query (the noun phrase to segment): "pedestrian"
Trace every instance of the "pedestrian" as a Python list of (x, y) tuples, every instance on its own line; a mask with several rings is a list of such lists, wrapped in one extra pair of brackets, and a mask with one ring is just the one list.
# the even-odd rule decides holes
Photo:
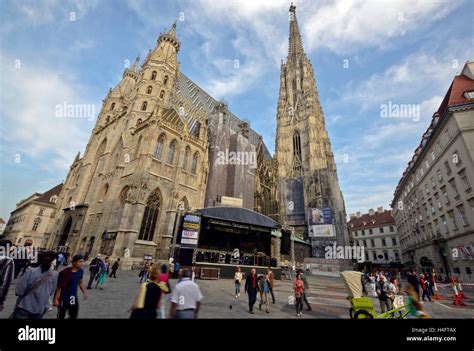
[(56, 269), (58, 269), (58, 267), (62, 265), (64, 258), (64, 256), (62, 252), (61, 252), (57, 255), (56, 264)]
[(196, 283), (191, 281), (192, 271), (188, 268), (181, 269), (180, 276), (179, 275), (180, 280), (173, 289), (171, 300), (171, 304), (170, 317), (176, 319), (194, 319), (198, 318), (198, 314), (200, 309), (203, 296), (199, 287)]
[(114, 277), (112, 278), (117, 278), (116, 276), (116, 272), (118, 269), (120, 265), (120, 258), (117, 258), (117, 259), (112, 266), (110, 275), (109, 276), (110, 278)]
[(415, 292), (417, 293), (419, 299), (419, 281), (417, 277), (417, 273), (416, 271), (412, 271), (410, 275), (408, 276), (407, 280), (409, 284), (413, 287)]
[(268, 275), (262, 275), (259, 279), (259, 286), (260, 298), (259, 309), (262, 310), (262, 305), (265, 305), (266, 309), (266, 313), (269, 313), (269, 302), (270, 286), (268, 278)]
[(267, 270), (267, 275), (268, 279), (270, 292), (272, 299), (272, 303), (275, 304), (275, 298), (273, 290), (274, 286), (274, 276), (273, 272), (269, 266)]
[(9, 256), (9, 252), (13, 243), (9, 240), (1, 240), (0, 243), (0, 313), (4, 308), (4, 302), (8, 293), (11, 283), (14, 278), (14, 263), (13, 259)]
[(77, 319), (79, 310), (79, 302), (77, 294), (78, 287), (83, 294), (84, 300), (87, 300), (88, 296), (86, 289), (84, 289), (83, 277), (84, 273), (83, 269), (84, 263), (83, 255), (75, 255), (72, 259), (72, 266), (65, 269), (59, 273), (58, 281), (55, 294), (54, 302), (53, 306), (58, 307), (58, 319), (65, 319), (67, 312), (70, 319)]
[(304, 291), (304, 283), (302, 279), (301, 273), (297, 273), (295, 282), (294, 287), (294, 294), (295, 298), (296, 310), (297, 317), (302, 317), (302, 316), (303, 300), (302, 302)]
[(304, 289), (302, 298), (307, 307), (306, 311), (311, 311), (312, 309), (307, 298), (307, 292), (309, 292), (309, 285), (305, 273), (304, 275), (302, 270), (301, 269), (300, 273), (302, 281), (303, 281)]
[(259, 289), (257, 282), (257, 280), (256, 269), (252, 268), (251, 273), (247, 276), (244, 289), (246, 294), (248, 294), (249, 308), (249, 312), (250, 314), (254, 314), (253, 309), (254, 306), (257, 298), (257, 293)]
[(420, 283), (422, 291), (422, 300), (425, 301), (426, 301), (425, 297), (427, 297), (430, 302), (432, 302), (430, 295), (428, 291), (429, 283), (424, 274), (421, 274), (420, 277)]
[(16, 257), (17, 257), (14, 261), (15, 267), (15, 271), (14, 276), (15, 280), (19, 275), (20, 273), (24, 274), (30, 262), (29, 255), (31, 251), (33, 243), (34, 242), (30, 239), (29, 239), (25, 241), (24, 246), (17, 249)]
[(376, 288), (376, 279), (373, 272), (372, 271), (369, 275), (368, 280), (369, 284), (368, 295), (372, 297), (377, 297)]
[(243, 273), (241, 272), (241, 268), (237, 266), (236, 269), (234, 276), (234, 284), (235, 296), (237, 299), (240, 295), (241, 284), (243, 277)]
[(179, 274), (180, 268), (181, 266), (179, 262), (177, 261), (174, 265), (174, 272), (175, 278), (179, 278), (180, 275)]
[(376, 291), (379, 301), (382, 313), (384, 313), (390, 310), (391, 310), (391, 301), (389, 298), (389, 285), (384, 276), (383, 275), (379, 275), (379, 280), (377, 283)]
[(106, 278), (109, 272), (109, 257), (106, 257), (104, 261), (101, 261), (99, 265), (99, 269), (98, 278), (96, 284), (96, 289), (98, 286), (100, 290), (102, 290), (106, 280)]
[(162, 293), (162, 297), (160, 301), (160, 313), (161, 319), (165, 319), (166, 317), (166, 308), (167, 302), (170, 298), (168, 297), (171, 292), (171, 288), (169, 283), (169, 279), (168, 268), (166, 264), (162, 264), (161, 267), (161, 272), (159, 276), (159, 282), (165, 284), (167, 288), (167, 291), (163, 290)]
[(87, 289), (91, 289), (92, 288), (92, 284), (94, 280), (95, 277), (99, 271), (100, 267), (101, 262), (102, 264), (101, 256), (100, 254), (96, 254), (98, 255), (91, 261), (89, 269), (90, 274), (89, 279), (88, 286), (87, 284)]
[[(388, 298), (390, 299), (390, 303), (392, 308), (397, 308), (402, 306), (395, 305), (396, 303), (396, 299), (399, 293), (398, 281), (397, 280), (395, 276), (390, 278), (389, 283), (389, 287)], [(398, 313), (399, 317), (401, 317), (401, 314), (399, 310)]]
[(428, 285), (428, 292), (430, 296), (434, 296), (434, 279), (432, 274), (428, 274), (427, 279), (429, 284)]
[(17, 298), (14, 310), (11, 318), (16, 319), (42, 319), (49, 306), (49, 299), (53, 294), (57, 284), (58, 274), (52, 267), (52, 263), (57, 255), (52, 251), (43, 251), (38, 256), (38, 260), (37, 265), (29, 267), (23, 276), (19, 280), (16, 286), (16, 292)]
[(139, 273), (140, 280), (139, 283), (146, 282), (148, 279), (148, 277), (150, 265), (149, 261), (145, 261), (143, 266)]
[(159, 282), (160, 276), (160, 269), (157, 266), (150, 271), (149, 279), (146, 282), (142, 284), (132, 307), (131, 319), (157, 319), (157, 313), (163, 293), (163, 291), (167, 290), (165, 284)]
[(429, 316), (425, 308), (421, 302), (420, 304), (419, 298), (419, 294), (411, 284), (407, 284), (406, 291), (408, 295), (408, 303), (407, 301), (408, 311), (409, 311), (412, 318), (429, 318)]
[(67, 251), (64, 253), (64, 257), (63, 264), (64, 266), (68, 266), (69, 259), (70, 255), (69, 251)]

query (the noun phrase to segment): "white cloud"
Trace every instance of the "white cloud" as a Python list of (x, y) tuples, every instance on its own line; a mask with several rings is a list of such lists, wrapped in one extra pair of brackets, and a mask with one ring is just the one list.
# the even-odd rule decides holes
[[(20, 68), (15, 68), (14, 61), (8, 58), (0, 57), (1, 76), (10, 78), (2, 80), (2, 93), (0, 97), (2, 122), (2, 143), (5, 148), (3, 153), (12, 153), (8, 159), (14, 159), (14, 154), (26, 155), (34, 159), (43, 169), (66, 171), (71, 163), (76, 153), (84, 148), (93, 122), (86, 118), (56, 118), (56, 107), (65, 103), (76, 104), (95, 104), (80, 97), (83, 92), (81, 86), (70, 76), (54, 70), (47, 69), (23, 62)], [(99, 107), (94, 106), (97, 115)]]
[(429, 25), (445, 17), (459, 6), (461, 2), (412, 0), (398, 1), (388, 0), (384, 1), (352, 0), (337, 0), (333, 1), (327, 1), (321, 6), (321, 2), (315, 3), (303, 3), (302, 10), (310, 14), (304, 18), (304, 32), (307, 38), (307, 49), (312, 50), (318, 47), (325, 47), (337, 53), (353, 52), (366, 47), (379, 47), (386, 48), (391, 46), (393, 38), (405, 36), (409, 32), (413, 32)]

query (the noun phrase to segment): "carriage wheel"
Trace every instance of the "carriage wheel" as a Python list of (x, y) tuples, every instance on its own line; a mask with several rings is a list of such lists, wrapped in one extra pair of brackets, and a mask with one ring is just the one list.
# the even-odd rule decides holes
[(368, 312), (364, 310), (360, 310), (356, 312), (354, 316), (354, 319), (373, 319), (373, 316)]

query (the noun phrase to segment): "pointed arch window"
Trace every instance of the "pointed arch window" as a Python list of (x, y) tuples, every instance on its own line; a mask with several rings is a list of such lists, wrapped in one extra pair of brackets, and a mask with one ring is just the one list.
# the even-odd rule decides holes
[(151, 94), (153, 89), (152, 86), (148, 86), (146, 92), (147, 94)]
[(169, 79), (167, 75), (164, 77), (163, 83), (166, 87), (168, 80)]
[(110, 111), (113, 111), (115, 107), (115, 102), (113, 102), (110, 107)]
[(190, 153), (190, 148), (188, 147), (186, 147), (184, 156), (182, 166), (182, 171), (186, 172), (188, 167), (188, 161)]
[(159, 215), (161, 204), (161, 193), (158, 188), (152, 192), (148, 198), (143, 216), (139, 234), (139, 240), (153, 241), (153, 239), (157, 221)]
[(293, 136), (293, 155), (298, 157), (301, 161), (301, 142), (300, 135), (298, 131), (295, 131), (294, 135)]
[(165, 91), (163, 89), (160, 93), (160, 98), (163, 99), (165, 95)]
[(156, 80), (157, 74), (156, 70), (155, 72), (154, 70), (151, 75), (151, 80)]
[(141, 110), (144, 111), (148, 110), (147, 109), (148, 104), (147, 101), (144, 101), (142, 104)]
[(159, 137), (158, 142), (155, 151), (154, 158), (160, 160), (161, 160), (162, 155), (165, 141), (165, 135), (163, 134)]
[(191, 174), (194, 175), (196, 174), (198, 161), (199, 157), (199, 156), (198, 152), (195, 152), (195, 153), (192, 160), (191, 167)]
[(172, 165), (174, 164), (174, 160), (177, 146), (177, 141), (175, 140), (173, 140), (170, 144), (168, 152), (167, 159), (166, 163)]

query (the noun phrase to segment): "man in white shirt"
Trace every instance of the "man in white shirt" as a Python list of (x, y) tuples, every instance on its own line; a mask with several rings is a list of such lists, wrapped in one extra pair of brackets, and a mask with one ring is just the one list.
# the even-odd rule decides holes
[(183, 268), (181, 274), (181, 278), (172, 292), (171, 303), (170, 318), (179, 319), (197, 319), (203, 296), (198, 285), (191, 280), (192, 273), (189, 268)]

